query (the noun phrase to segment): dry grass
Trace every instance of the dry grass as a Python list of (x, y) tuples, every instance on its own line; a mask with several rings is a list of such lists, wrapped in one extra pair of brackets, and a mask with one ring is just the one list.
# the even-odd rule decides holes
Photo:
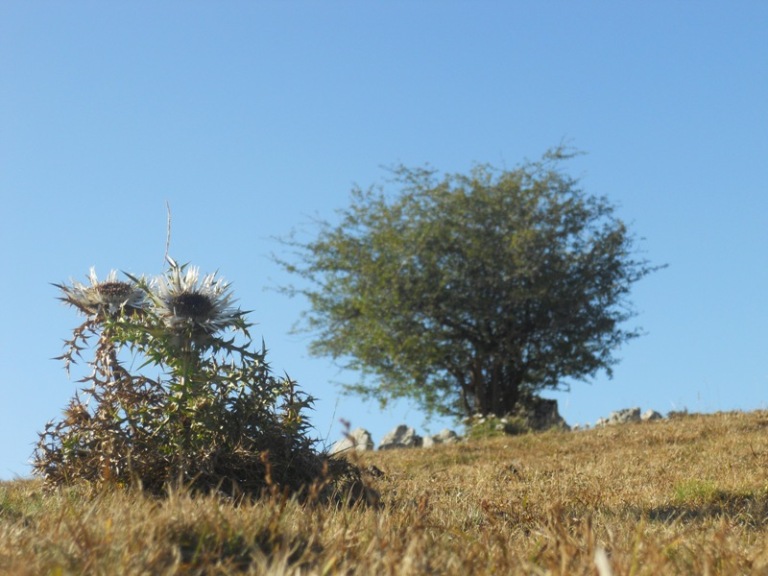
[(573, 433), (555, 432), (492, 439), (430, 449), (380, 452), (362, 455), (357, 462), (371, 471), (369, 483), (382, 494), (381, 506), (334, 507), (328, 504), (302, 504), (276, 496), (238, 506), (217, 496), (192, 497), (180, 492), (162, 500), (124, 491), (96, 494), (85, 488), (68, 488), (46, 495), (37, 481), (18, 481), (0, 484), (0, 572), (11, 574), (475, 574), (598, 574), (594, 558), (605, 558), (601, 574), (768, 574), (768, 411), (697, 416)]

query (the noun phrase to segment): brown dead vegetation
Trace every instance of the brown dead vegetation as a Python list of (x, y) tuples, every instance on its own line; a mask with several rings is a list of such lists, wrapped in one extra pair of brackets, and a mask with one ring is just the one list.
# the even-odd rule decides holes
[(358, 456), (355, 463), (365, 470), (368, 485), (382, 495), (377, 505), (358, 503), (351, 506), (285, 497), (276, 492), (256, 502), (236, 502), (219, 495), (176, 492), (162, 499), (127, 490), (98, 492), (86, 487), (68, 487), (46, 494), (38, 481), (19, 480), (0, 484), (0, 572), (11, 574), (433, 574), (599, 574), (595, 561), (602, 559), (600, 574), (768, 574), (768, 412), (702, 415), (577, 432), (552, 432), (488, 439), (432, 448), (369, 453)]

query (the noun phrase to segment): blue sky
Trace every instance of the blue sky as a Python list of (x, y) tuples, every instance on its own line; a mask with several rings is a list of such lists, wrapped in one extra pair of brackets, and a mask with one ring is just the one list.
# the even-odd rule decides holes
[[(382, 411), (376, 403), (342, 396), (333, 382), (354, 380), (326, 359), (307, 356), (308, 337), (289, 334), (306, 303), (267, 289), (290, 281), (269, 257), (283, 249), (273, 240), (347, 205), (350, 188), (382, 182), (395, 162), (461, 173), (480, 161), (511, 168), (564, 141), (588, 153), (566, 165), (588, 193), (607, 196), (643, 242), (639, 246), (652, 262), (671, 265), (636, 285), (632, 297), (647, 335), (621, 348), (613, 381), (602, 375), (556, 396), (568, 423), (591, 423), (619, 407), (701, 411), (766, 409), (768, 286), (768, 2), (716, 2), (511, 2), (427, 0), (403, 2), (24, 2), (8, 0), (0, 4), (0, 262), (6, 278), (0, 285), (4, 313), (0, 342), (0, 478), (29, 475), (28, 459), (44, 422), (57, 417), (78, 386), (53, 359), (80, 318), (57, 301), (52, 283), (84, 278), (92, 265), (102, 277), (113, 268), (136, 274), (163, 272), (167, 201), (173, 213), (172, 256), (226, 277), (267, 343), (274, 371), (288, 373), (319, 400), (312, 416), (317, 436), (329, 444), (340, 436), (339, 418), (369, 429), (376, 440), (402, 421), (426, 431), (422, 413), (403, 401)], [(449, 423), (437, 420), (428, 425), (433, 434)]]

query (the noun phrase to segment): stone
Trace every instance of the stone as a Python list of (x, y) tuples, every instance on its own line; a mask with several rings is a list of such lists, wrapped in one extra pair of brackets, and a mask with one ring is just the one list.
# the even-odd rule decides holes
[(425, 436), (422, 441), (422, 447), (428, 448), (438, 444), (452, 444), (460, 442), (460, 438), (455, 431), (449, 429), (445, 429), (437, 434), (429, 436)]
[(330, 450), (331, 455), (340, 454), (354, 450), (360, 452), (374, 450), (374, 444), (370, 432), (362, 428), (358, 428), (346, 434), (344, 438), (336, 442)]
[(663, 419), (663, 416), (659, 412), (649, 409), (641, 415), (641, 421), (651, 421)]
[(634, 407), (621, 410), (612, 413), (609, 418), (609, 423), (620, 424), (640, 421), (641, 411), (640, 407)]
[(524, 419), (528, 428), (535, 431), (541, 431), (548, 430), (553, 428), (566, 430), (570, 430), (570, 426), (566, 422), (559, 413), (557, 400), (537, 397), (530, 397), (523, 405), (515, 415)]
[(417, 435), (414, 428), (401, 424), (384, 436), (381, 441), (379, 446), (379, 450), (383, 450), (399, 448), (421, 447), (423, 443), (422, 437)]
[(452, 444), (457, 443), (461, 441), (461, 437), (454, 431), (449, 429), (444, 429), (433, 437), (440, 443), (447, 444)]
[(633, 408), (628, 408), (612, 412), (607, 420), (603, 425), (614, 425), (635, 422), (639, 422), (641, 419), (641, 410), (638, 406)]

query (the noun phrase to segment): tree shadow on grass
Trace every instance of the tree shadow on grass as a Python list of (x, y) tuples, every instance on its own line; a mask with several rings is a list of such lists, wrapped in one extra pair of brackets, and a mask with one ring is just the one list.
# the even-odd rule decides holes
[(687, 500), (653, 508), (642, 513), (644, 517), (651, 521), (664, 523), (683, 522), (697, 522), (715, 519), (727, 518), (739, 524), (752, 529), (760, 529), (768, 525), (768, 494), (760, 493), (730, 492), (722, 490), (715, 490), (705, 495), (693, 497)]

